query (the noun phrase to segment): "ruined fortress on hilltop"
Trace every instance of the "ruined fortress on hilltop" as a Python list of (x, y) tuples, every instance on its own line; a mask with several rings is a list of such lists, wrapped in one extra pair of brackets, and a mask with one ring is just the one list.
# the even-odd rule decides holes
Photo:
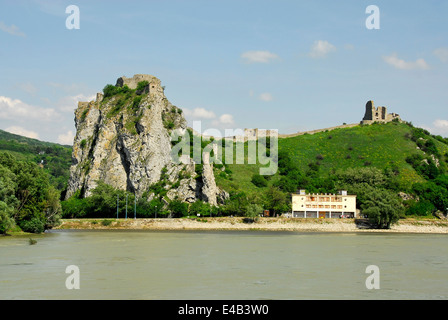
[(401, 119), (399, 115), (395, 113), (387, 113), (387, 107), (383, 106), (377, 107), (374, 106), (374, 102), (371, 100), (367, 102), (365, 114), (363, 119), (360, 124), (371, 124), (375, 122), (384, 122), (382, 123), (390, 122), (396, 119), (401, 122)]
[[(395, 113), (387, 113), (387, 107), (384, 106), (376, 107), (375, 108), (373, 100), (369, 100), (366, 104), (365, 109), (365, 115), (360, 123), (346, 124), (341, 125), (327, 128), (319, 129), (308, 131), (298, 132), (290, 134), (278, 134), (278, 138), (286, 138), (298, 136), (306, 134), (313, 134), (326, 131), (329, 131), (340, 128), (347, 128), (354, 127), (360, 125), (367, 125), (372, 124), (376, 122), (385, 123), (390, 122), (395, 120), (401, 122), (402, 121), (399, 115)], [(247, 129), (247, 127), (244, 131), (244, 136), (240, 136), (230, 137), (228, 138), (233, 138), (234, 141), (242, 141), (255, 140), (261, 137), (268, 136), (276, 133), (276, 130)]]

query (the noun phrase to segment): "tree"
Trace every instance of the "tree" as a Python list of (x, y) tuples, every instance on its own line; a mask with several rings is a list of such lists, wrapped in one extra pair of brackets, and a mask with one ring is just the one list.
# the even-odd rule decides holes
[(366, 214), (371, 223), (376, 227), (382, 229), (389, 229), (391, 225), (395, 223), (399, 220), (400, 216), (403, 211), (403, 207), (397, 197), (388, 191), (383, 189), (376, 188), (371, 192), (364, 195), (365, 199), (362, 205), (362, 213)]
[(168, 206), (169, 211), (170, 210), (173, 217), (183, 217), (188, 215), (188, 204), (180, 201), (176, 199), (176, 200), (171, 201)]
[(62, 209), (60, 201), (59, 202), (60, 195), (59, 191), (55, 187), (51, 186), (48, 189), (47, 201), (45, 211), (45, 219), (46, 217), (45, 229), (50, 229), (59, 224), (60, 219), (62, 214)]
[(240, 216), (242, 212), (245, 207), (248, 203), (248, 199), (246, 193), (244, 192), (231, 192), (229, 198), (224, 206), (223, 210), (226, 215), (233, 215)]
[(262, 213), (263, 209), (260, 205), (252, 203), (250, 203), (245, 207), (245, 211), (244, 213), (245, 217), (249, 218), (253, 221), (256, 221), (259, 215)]
[(13, 218), (12, 217), (14, 210), (14, 208), (8, 206), (5, 202), (1, 201), (0, 202), (0, 234), (6, 234), (8, 230), (14, 227), (15, 223)]
[(415, 201), (413, 202), (406, 211), (406, 215), (428, 216), (431, 216), (436, 210), (435, 206), (430, 202), (427, 200), (422, 200), (417, 202)]
[(422, 183), (415, 183), (412, 189), (420, 199), (427, 200), (433, 204), (437, 209), (443, 212), (446, 212), (446, 208), (448, 208), (448, 191), (445, 184), (445, 180), (446, 178), (442, 176), (442, 177), (435, 180)]
[(46, 229), (52, 227), (58, 223), (61, 210), (59, 200), (59, 193), (52, 185), (51, 187), (48, 173), (34, 163), (26, 161), (19, 161), (10, 154), (6, 153), (0, 153), (0, 202), (2, 202), (2, 230), (6, 225), (10, 225), (10, 217), (24, 232), (42, 232)]
[(290, 206), (291, 204), (286, 194), (282, 192), (279, 188), (272, 186), (264, 193), (264, 200), (265, 208), (271, 211), (273, 215), (279, 214), (290, 211)]
[(366, 183), (372, 186), (380, 186), (384, 185), (386, 178), (382, 171), (376, 168), (372, 167), (361, 167), (357, 168), (349, 168), (343, 171), (337, 171), (336, 176), (341, 183), (348, 184)]

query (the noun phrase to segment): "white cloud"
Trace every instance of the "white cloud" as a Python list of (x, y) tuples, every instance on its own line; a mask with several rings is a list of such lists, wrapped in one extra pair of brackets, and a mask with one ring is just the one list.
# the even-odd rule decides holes
[[(234, 115), (228, 114), (223, 114), (217, 119), (212, 121), (212, 125), (214, 126), (214, 129), (232, 129), (235, 123), (233, 116)], [(210, 129), (208, 129), (208, 134), (210, 134)], [(218, 136), (216, 133), (215, 133), (212, 135)], [(225, 134), (220, 134), (219, 136), (223, 136)]]
[(6, 128), (5, 131), (15, 134), (35, 139), (39, 139), (39, 137), (38, 133), (28, 130), (18, 126), (13, 126)]
[(438, 120), (434, 121), (434, 125), (436, 128), (443, 129), (448, 131), (448, 120), (436, 119)]
[(0, 96), (0, 119), (5, 119), (22, 120), (27, 119), (47, 121), (51, 121), (55, 120), (60, 119), (60, 114), (51, 108), (43, 108), (27, 104), (18, 99), (14, 99), (4, 96)]
[(315, 58), (321, 58), (325, 57), (331, 52), (335, 51), (336, 47), (327, 41), (322, 40), (319, 40), (315, 41), (311, 48), (311, 50), (309, 54), (310, 57)]
[(221, 115), (219, 119), (220, 123), (225, 124), (229, 124), (233, 125), (234, 124), (234, 120), (232, 115), (228, 114), (224, 114), (222, 115)]
[(431, 134), (440, 135), (446, 137), (448, 137), (448, 120), (440, 119), (436, 119), (432, 124), (432, 126), (424, 126), (426, 125), (419, 126), (422, 128), (428, 130)]
[(438, 119), (434, 121), (433, 124), (434, 129), (431, 131), (435, 133), (433, 134), (438, 134), (444, 136), (444, 137), (448, 137), (448, 120)]
[(72, 131), (71, 130), (64, 134), (60, 134), (57, 139), (58, 143), (62, 144), (63, 145), (73, 145), (74, 137), (74, 135)]
[(61, 111), (68, 112), (73, 112), (78, 106), (78, 102), (86, 102), (91, 101), (96, 99), (96, 95), (87, 96), (83, 94), (77, 94), (77, 95), (62, 97), (64, 98), (60, 99), (58, 103), (59, 107), (58, 107)]
[(196, 108), (192, 110), (187, 109), (183, 109), (185, 115), (190, 118), (195, 119), (211, 119), (216, 118), (215, 112), (207, 110), (203, 108)]
[(273, 96), (269, 93), (262, 93), (261, 95), (260, 93), (259, 99), (263, 101), (268, 102), (273, 100)]
[(448, 62), (448, 48), (439, 48), (435, 50), (434, 51), (434, 55), (435, 55), (443, 62)]
[(27, 36), (16, 26), (14, 25), (9, 26), (5, 25), (1, 20), (0, 22), (0, 30), (1, 30), (11, 35), (23, 37)]
[(272, 62), (270, 61), (280, 58), (275, 54), (268, 51), (246, 51), (248, 52), (244, 52), (241, 56), (247, 63), (267, 63)]
[(391, 54), (393, 55), (383, 57), (383, 60), (387, 63), (398, 69), (405, 70), (410, 70), (417, 69), (424, 70), (429, 69), (429, 66), (424, 59), (421, 58), (416, 60), (415, 62), (408, 62), (402, 59), (398, 58), (396, 53)]

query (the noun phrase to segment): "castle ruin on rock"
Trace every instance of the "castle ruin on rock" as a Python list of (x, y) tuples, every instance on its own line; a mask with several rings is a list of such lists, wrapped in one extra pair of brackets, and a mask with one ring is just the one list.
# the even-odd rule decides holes
[[(165, 199), (170, 200), (176, 199), (187, 202), (202, 200), (214, 205), (227, 197), (227, 193), (216, 186), (213, 171), (213, 164), (203, 163), (203, 172), (198, 176), (193, 159), (188, 159), (185, 164), (173, 162), (171, 155), (171, 134), (173, 130), (185, 130), (187, 126), (182, 110), (171, 104), (165, 96), (160, 80), (151, 75), (137, 74), (131, 78), (121, 77), (117, 79), (115, 87), (118, 94), (105, 95), (101, 93), (97, 94), (96, 101), (80, 102), (75, 112), (75, 125), (77, 130), (73, 147), (72, 162), (66, 197), (67, 199), (78, 191), (82, 197), (90, 196), (100, 181), (115, 188), (134, 193), (140, 198), (156, 184), (163, 184)], [(156, 196), (150, 192), (149, 198)]]

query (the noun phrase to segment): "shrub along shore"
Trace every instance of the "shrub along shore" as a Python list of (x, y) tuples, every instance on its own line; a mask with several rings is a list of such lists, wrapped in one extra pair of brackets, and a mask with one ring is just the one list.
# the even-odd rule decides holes
[(393, 233), (421, 233), (444, 234), (448, 234), (448, 221), (444, 220), (428, 219), (411, 219), (413, 218), (402, 219), (396, 224), (389, 229), (377, 229), (369, 228), (367, 221), (358, 219), (311, 219), (289, 218), (259, 218), (253, 219), (241, 217), (207, 217), (203, 218), (168, 218), (156, 219), (152, 218), (144, 219), (62, 219), (60, 225), (54, 230), (153, 230), (158, 231), (165, 230), (169, 231), (182, 230), (240, 230), (279, 231), (314, 232), (370, 232)]

